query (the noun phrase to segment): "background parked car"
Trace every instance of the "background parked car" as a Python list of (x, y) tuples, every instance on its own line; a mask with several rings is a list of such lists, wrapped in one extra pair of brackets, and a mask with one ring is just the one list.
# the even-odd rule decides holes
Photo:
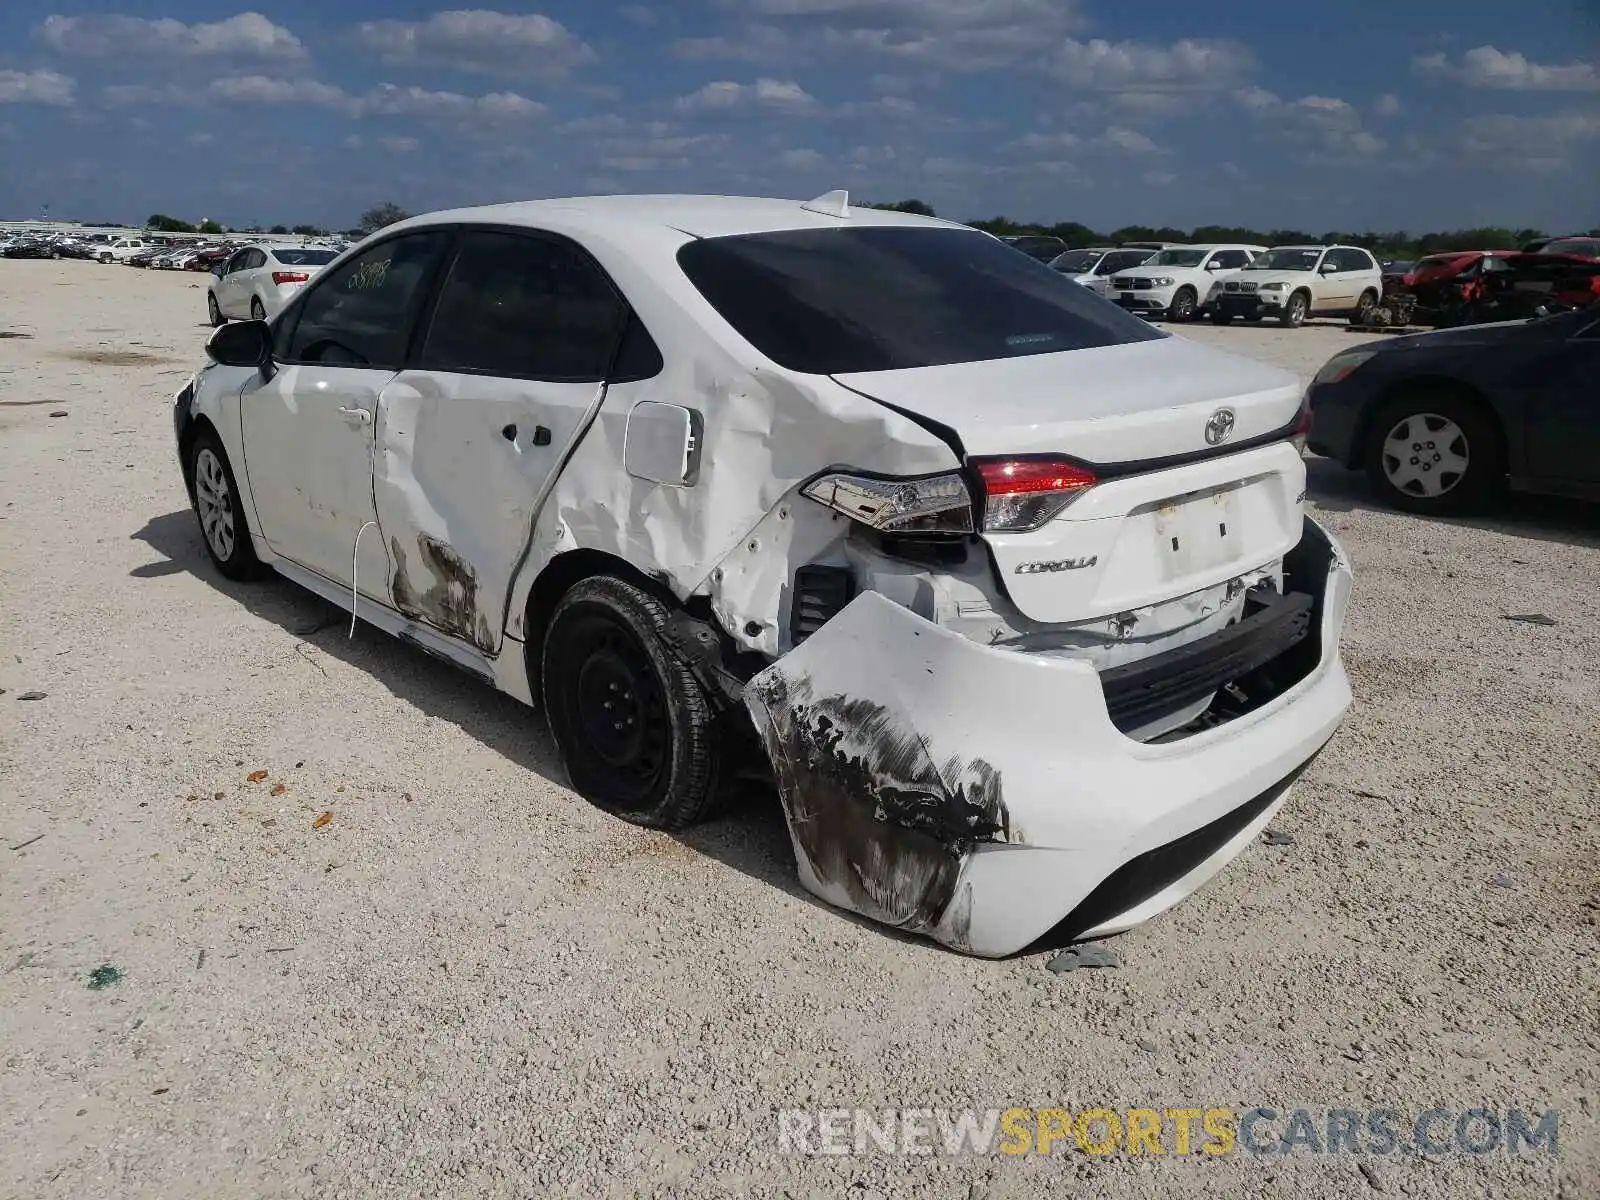
[(276, 246), (249, 246), (235, 252), (220, 269), (208, 289), (208, 315), (212, 325), (220, 325), (230, 318), (264, 320), (276, 314), (307, 281), (337, 255), (332, 250), (280, 245)]
[(150, 246), (140, 238), (122, 237), (113, 240), (100, 249), (97, 258), (102, 263), (120, 262), (125, 263), (134, 256), (141, 254)]
[(1575, 236), (1552, 239), (1546, 242), (1537, 252), (1542, 254), (1575, 256), (1600, 260), (1600, 237), (1588, 236)]
[(1010, 235), (1000, 239), (1021, 252), (1039, 261), (1047, 263), (1066, 250), (1065, 242), (1057, 237), (1042, 235)]
[(1192, 320), (1212, 301), (1218, 282), (1234, 276), (1266, 248), (1258, 246), (1238, 245), (1197, 245), (1174, 247), (1158, 251), (1141, 266), (1117, 273), (1110, 281), (1108, 294), (1123, 308), (1148, 316), (1160, 316), (1176, 322)]
[(1078, 283), (1102, 295), (1109, 295), (1109, 279), (1115, 272), (1137, 266), (1148, 261), (1157, 252), (1147, 248), (1091, 248), (1067, 251), (1049, 262), (1051, 267), (1071, 277)]
[(1433, 515), (1465, 511), (1488, 502), (1507, 485), (1517, 490), (1600, 498), (1600, 313), (1591, 308), (1517, 323), (1501, 323), (1367, 342), (1336, 355), (1318, 372), (1307, 395), (1313, 417), (1308, 446), (1317, 453), (1368, 472), (1380, 494), (1395, 506)]
[(1211, 312), (1214, 323), (1226, 324), (1237, 316), (1253, 321), (1269, 315), (1288, 327), (1298, 326), (1309, 316), (1351, 316), (1358, 322), (1368, 321), (1382, 295), (1382, 273), (1370, 252), (1357, 246), (1277, 246), (1257, 258), (1236, 277), (1226, 280)]
[(20, 259), (50, 259), (58, 256), (52, 244), (44, 239), (33, 237), (25, 237), (11, 241), (3, 251), (4, 257)]

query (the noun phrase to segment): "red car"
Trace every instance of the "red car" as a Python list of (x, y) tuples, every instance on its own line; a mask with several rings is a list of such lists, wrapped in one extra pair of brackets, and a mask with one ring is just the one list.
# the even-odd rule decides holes
[(1552, 300), (1563, 306), (1584, 307), (1600, 298), (1600, 263), (1593, 259), (1544, 251), (1533, 253), (1506, 250), (1450, 251), (1421, 259), (1396, 284), (1398, 290), (1414, 295), (1422, 315), (1438, 319), (1493, 295), (1534, 304)]

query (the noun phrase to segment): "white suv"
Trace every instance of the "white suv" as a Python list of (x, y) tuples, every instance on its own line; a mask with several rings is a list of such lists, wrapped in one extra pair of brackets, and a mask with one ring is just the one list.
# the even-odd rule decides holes
[(1349, 316), (1363, 321), (1382, 297), (1382, 271), (1372, 255), (1363, 248), (1344, 246), (1282, 246), (1266, 251), (1237, 276), (1225, 281), (1212, 306), (1212, 321), (1225, 325), (1237, 316), (1253, 322), (1271, 316), (1286, 326), (1299, 326), (1308, 316)]
[(1185, 897), (1253, 841), (1340, 723), (1351, 696), (1337, 646), (1351, 579), (1339, 546), (1303, 512), (1305, 412), (1296, 375), (1156, 330), (981, 232), (935, 219), (849, 206), (842, 191), (811, 202), (723, 197), (625, 196), (540, 201), (431, 214), (385, 228), (314, 276), (274, 320), (224, 324), (207, 343), (211, 361), (176, 396), (175, 425), (181, 467), (211, 561), (231, 579), (271, 570), (527, 703), (541, 705), (574, 790), (623, 820), (674, 829), (707, 816), (757, 769), (776, 783), (805, 886), (825, 900), (972, 954), (1011, 955), (1047, 933), (1090, 937), (1128, 928)]
[(1229, 244), (1225, 245), (1188, 245), (1162, 249), (1139, 267), (1119, 272), (1110, 280), (1107, 294), (1124, 308), (1142, 315), (1158, 316), (1177, 322), (1192, 320), (1206, 304), (1217, 282), (1230, 277), (1245, 267), (1265, 247)]
[(124, 262), (147, 249), (151, 245), (138, 238), (118, 238), (98, 250), (96, 257), (101, 263)]

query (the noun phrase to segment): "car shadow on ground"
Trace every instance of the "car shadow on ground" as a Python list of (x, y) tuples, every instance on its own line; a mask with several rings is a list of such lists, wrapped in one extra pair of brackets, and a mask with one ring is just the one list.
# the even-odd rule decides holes
[[(154, 518), (132, 536), (165, 557), (165, 561), (134, 568), (132, 578), (147, 579), (188, 571), (259, 618), (283, 629), (293, 646), (308, 645), (373, 677), (399, 699), (440, 720), (448, 722), (509, 761), (565, 789), (570, 787), (539, 713), (452, 666), (370, 626), (358, 623), (354, 638), (349, 637), (349, 613), (278, 576), (241, 584), (222, 577), (208, 559), (193, 512), (186, 509)], [(768, 785), (742, 779), (733, 783), (733, 803), (727, 816), (669, 835), (685, 846), (827, 912), (857, 920), (815, 900), (799, 884), (790, 840), (775, 791)], [(586, 803), (573, 794), (570, 803)]]
[(1307, 455), (1307, 498), (1324, 512), (1366, 511), (1404, 515), (1416, 520), (1481, 529), (1532, 539), (1600, 549), (1600, 504), (1573, 499), (1511, 493), (1494, 508), (1481, 514), (1461, 517), (1434, 517), (1400, 513), (1377, 497), (1365, 474), (1331, 459)]

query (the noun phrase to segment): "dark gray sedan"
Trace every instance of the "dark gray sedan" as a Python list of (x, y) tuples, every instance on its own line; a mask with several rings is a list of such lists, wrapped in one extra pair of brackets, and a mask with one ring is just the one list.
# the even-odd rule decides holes
[(1516, 490), (1600, 499), (1600, 311), (1590, 308), (1520, 322), (1485, 325), (1365, 342), (1335, 355), (1316, 375), (1308, 394), (1313, 423), (1308, 445), (1317, 453), (1367, 471), (1380, 494), (1395, 506), (1422, 513), (1441, 514), (1469, 511), (1494, 499), (1507, 485)]

